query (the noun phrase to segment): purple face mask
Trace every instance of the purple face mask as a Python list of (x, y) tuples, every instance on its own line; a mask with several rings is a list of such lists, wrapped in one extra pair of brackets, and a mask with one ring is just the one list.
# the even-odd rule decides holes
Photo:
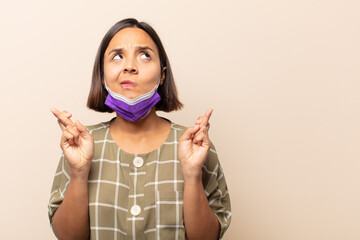
[(106, 105), (118, 113), (122, 117), (130, 121), (136, 121), (140, 119), (145, 117), (155, 105), (159, 102), (161, 98), (157, 92), (158, 84), (149, 92), (142, 95), (134, 99), (129, 99), (119, 94), (112, 91), (107, 87), (106, 80), (104, 80), (105, 84), (105, 88), (108, 90), (108, 95), (106, 99), (105, 104)]

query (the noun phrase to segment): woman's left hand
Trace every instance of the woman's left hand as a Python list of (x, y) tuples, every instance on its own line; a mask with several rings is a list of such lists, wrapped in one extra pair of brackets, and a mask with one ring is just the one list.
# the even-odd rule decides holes
[(198, 177), (201, 175), (201, 170), (204, 163), (206, 159), (208, 152), (210, 148), (210, 141), (208, 136), (209, 124), (209, 119), (213, 111), (210, 107), (204, 115), (199, 117), (195, 123), (195, 126), (189, 128), (185, 131), (183, 135), (179, 140), (178, 155), (181, 165), (184, 180), (189, 178)]

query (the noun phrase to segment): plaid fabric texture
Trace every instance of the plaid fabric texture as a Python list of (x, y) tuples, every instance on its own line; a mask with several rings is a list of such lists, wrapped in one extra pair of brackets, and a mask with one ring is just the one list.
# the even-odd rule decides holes
[[(185, 239), (185, 229), (183, 223), (183, 197), (184, 183), (177, 153), (178, 140), (183, 134), (185, 127), (171, 123), (171, 130), (166, 140), (162, 146), (155, 150), (146, 154), (130, 154), (121, 150), (113, 140), (109, 131), (110, 120), (93, 126), (87, 127), (95, 142), (95, 154), (93, 159), (88, 181), (89, 195), (89, 208), (91, 239), (159, 239), (163, 240), (174, 239)], [(213, 144), (202, 170), (202, 181), (209, 204), (212, 210), (216, 215), (220, 223), (220, 239), (230, 224), (231, 218), (230, 200), (224, 175), (217, 157)], [(52, 227), (52, 217), (64, 198), (69, 182), (69, 165), (62, 154), (54, 179), (48, 209), (50, 222)]]

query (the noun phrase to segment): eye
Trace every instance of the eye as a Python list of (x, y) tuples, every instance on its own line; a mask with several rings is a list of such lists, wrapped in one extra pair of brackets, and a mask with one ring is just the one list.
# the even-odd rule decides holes
[(146, 52), (144, 52), (141, 54), (141, 58), (146, 59), (150, 59), (151, 57), (149, 56), (151, 55)]
[(115, 60), (119, 60), (122, 59), (122, 56), (119, 54), (118, 54), (114, 55), (115, 56), (111, 59)]

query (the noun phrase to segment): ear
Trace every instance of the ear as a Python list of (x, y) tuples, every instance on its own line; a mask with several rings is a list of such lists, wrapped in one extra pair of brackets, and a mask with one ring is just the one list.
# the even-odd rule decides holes
[(162, 85), (164, 81), (166, 76), (166, 72), (164, 71), (168, 68), (167, 67), (163, 67), (161, 71), (160, 84), (161, 85)]

